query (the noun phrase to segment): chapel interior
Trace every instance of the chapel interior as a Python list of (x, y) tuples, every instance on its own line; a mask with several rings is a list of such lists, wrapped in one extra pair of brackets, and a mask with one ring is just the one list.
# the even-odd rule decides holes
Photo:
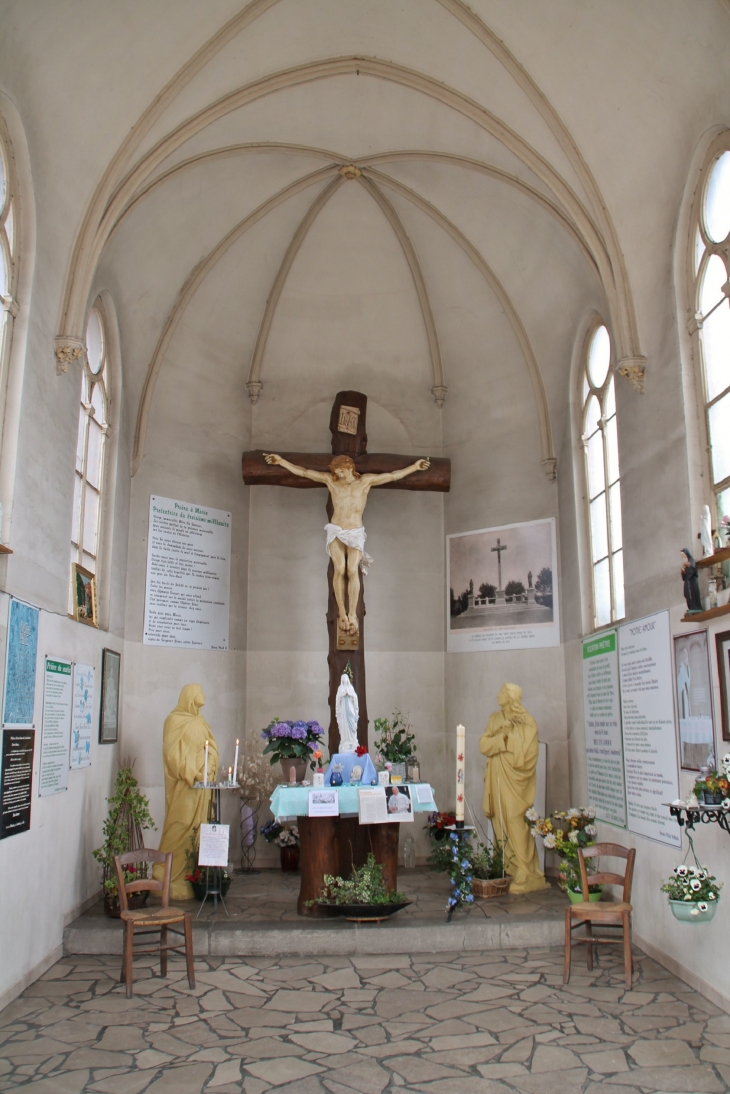
[[(65, 967), (64, 930), (100, 901), (100, 868), (94, 857), (119, 765), (130, 760), (158, 830), (144, 837), (155, 848), (166, 817), (161, 729), (186, 684), (199, 683), (222, 762), (238, 745), (247, 759), (261, 754), (261, 731), (278, 717), (330, 722), (325, 491), (245, 484), (242, 453), (329, 453), (332, 404), (341, 391), (367, 397), (367, 452), (451, 462), (449, 490), (373, 490), (367, 504), (366, 646), (369, 745), (375, 718), (407, 710), (437, 809), (454, 808), (455, 726), (466, 726), (465, 799), (481, 823), (484, 767), (479, 741), (505, 681), (518, 685), (546, 750), (545, 813), (589, 803), (583, 675), (586, 639), (663, 612), (671, 638), (706, 631), (715, 760), (730, 750), (727, 708), (715, 637), (730, 629), (729, 565), (700, 572), (701, 620), (686, 616), (681, 550), (702, 560), (701, 526), (707, 506), (715, 549), (725, 548), (722, 518), (730, 508), (730, 0), (154, 0), (0, 0), (0, 665), (6, 670), (11, 602), (39, 608), (31, 807), (29, 829), (0, 840), (0, 1007), (20, 1022), (43, 979)], [(685, 1086), (628, 1054), (625, 1071), (555, 1062), (576, 1072), (563, 1091), (730, 1091), (730, 994), (725, 932), (730, 896), (721, 897), (714, 922), (691, 927), (672, 918), (661, 886), (688, 849), (681, 829), (675, 846), (599, 820), (598, 839), (636, 849), (632, 902), (636, 968), (674, 995), (674, 1034), (655, 1026), (647, 1037), (687, 1050)], [(449, 587), (449, 536), (534, 522), (554, 522), (555, 644), (455, 650), (449, 636), (453, 600), (469, 590)], [(197, 650), (145, 641), (151, 498), (173, 499), (229, 513), (231, 532), (227, 647)], [(187, 1062), (191, 1090), (329, 1092), (393, 1089), (551, 1092), (526, 1056), (462, 1078), (405, 1069), (377, 1085), (331, 1078), (310, 1050), (310, 1068), (275, 1081), (258, 1063)], [(89, 765), (70, 771), (62, 793), (39, 789), (44, 656), (95, 667), (97, 691)], [(132, 1066), (117, 1060), (47, 1079), (35, 1061), (9, 1079), (0, 1042), (0, 1089), (126, 1094), (148, 1089)], [(118, 738), (99, 743), (99, 690), (104, 650), (120, 653)], [(730, 878), (730, 837), (720, 824), (697, 824), (694, 845), (720, 881)], [(94, 625), (75, 611), (77, 565), (95, 581)], [(599, 955), (603, 991), (623, 991), (623, 961)], [(611, 1053), (627, 1041), (604, 1015), (593, 1049)], [(419, 869), (430, 854), (423, 813), (410, 828)], [(279, 848), (258, 839), (256, 868), (278, 871)], [(236, 864), (241, 802), (224, 795)], [(681, 1032), (705, 1007), (712, 1043)], [(676, 797), (688, 798), (698, 774), (680, 761)], [(100, 956), (116, 993), (119, 957)], [(519, 976), (507, 943), (491, 954)], [(557, 861), (545, 864), (557, 900)], [(573, 977), (588, 975), (578, 952)]]

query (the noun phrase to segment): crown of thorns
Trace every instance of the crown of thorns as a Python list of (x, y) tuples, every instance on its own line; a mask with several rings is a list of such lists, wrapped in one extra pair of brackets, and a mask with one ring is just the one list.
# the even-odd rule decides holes
[(329, 465), (330, 471), (334, 473), (337, 469), (344, 467), (350, 467), (353, 473), (357, 477), (359, 477), (354, 460), (350, 456), (344, 455), (340, 455), (333, 458)]

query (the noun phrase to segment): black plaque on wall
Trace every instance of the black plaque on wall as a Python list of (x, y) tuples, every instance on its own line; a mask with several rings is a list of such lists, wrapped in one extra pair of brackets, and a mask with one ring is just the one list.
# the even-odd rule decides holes
[(2, 769), (0, 779), (0, 839), (29, 830), (31, 821), (31, 794), (35, 730), (29, 729), (7, 729), (2, 732)]

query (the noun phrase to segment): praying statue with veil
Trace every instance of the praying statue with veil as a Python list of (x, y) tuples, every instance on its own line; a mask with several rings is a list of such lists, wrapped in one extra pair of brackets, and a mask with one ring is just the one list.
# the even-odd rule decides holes
[(491, 715), (480, 741), (480, 752), (488, 758), (484, 779), (483, 811), (491, 820), (496, 841), (505, 846), (505, 867), (512, 878), (510, 893), (524, 893), (545, 888), (549, 885), (540, 869), (536, 845), (524, 815), (534, 804), (536, 789), (536, 771), (539, 752), (537, 723), (522, 705), (522, 690), (517, 684), (503, 684), (497, 698), (501, 709)]
[(354, 753), (359, 745), (357, 734), (359, 716), (359, 701), (355, 690), (348, 674), (343, 672), (341, 679), (341, 683), (336, 695), (335, 712), (340, 735), (339, 753)]

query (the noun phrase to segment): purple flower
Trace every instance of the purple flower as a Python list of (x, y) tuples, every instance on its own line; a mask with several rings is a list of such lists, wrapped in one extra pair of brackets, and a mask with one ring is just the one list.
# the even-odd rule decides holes
[(310, 730), (313, 734), (318, 736), (324, 733), (322, 726), (316, 721), (310, 721), (306, 723)]
[(295, 723), (288, 734), (292, 739), (303, 740), (307, 737), (307, 727), (304, 725)]
[(308, 743), (307, 741), (307, 746), (311, 751), (315, 751), (316, 750), (320, 747), (318, 742), (309, 741)]
[(292, 736), (291, 727), (287, 722), (278, 722), (270, 730), (271, 735), (275, 737), (288, 737)]
[(297, 720), (293, 722), (292, 728), (298, 730), (302, 730), (306, 733), (308, 727), (307, 723), (301, 720)]

